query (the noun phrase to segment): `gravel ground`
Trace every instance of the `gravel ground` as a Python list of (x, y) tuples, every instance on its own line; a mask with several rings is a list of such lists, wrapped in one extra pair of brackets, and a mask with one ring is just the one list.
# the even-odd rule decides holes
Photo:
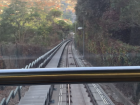
[(100, 83), (100, 85), (102, 88), (110, 98), (112, 100), (115, 105), (124, 105), (121, 101), (120, 99), (115, 93), (108, 85), (107, 83)]
[(0, 100), (1, 102), (3, 98), (7, 98), (11, 91), (11, 90), (15, 90), (16, 86), (7, 86), (3, 89), (5, 90), (0, 90)]
[[(124, 105), (119, 98), (111, 88), (110, 90), (110, 87), (106, 84), (108, 83), (101, 83), (99, 84), (105, 92), (110, 98), (115, 105)], [(84, 60), (84, 63), (86, 67), (95, 67), (93, 65), (86, 60)], [(83, 55), (80, 55), (80, 54), (77, 50), (77, 52), (81, 57)]]
[[(9, 104), (7, 105), (16, 105), (20, 102), (19, 101), (18, 93), (15, 98), (10, 100)], [(24, 96), (26, 91), (28, 91), (29, 87), (30, 86), (23, 86), (21, 90), (21, 97), (23, 97)]]
[[(0, 90), (0, 102), (3, 98), (7, 98), (9, 95), (11, 91), (11, 90), (15, 90), (16, 88), (16, 86), (7, 86), (3, 89), (5, 90)], [(19, 101), (18, 92), (14, 99), (11, 98), (8, 104), (9, 105), (17, 105)], [(21, 96), (22, 98), (27, 90), (28, 92), (29, 86), (23, 86), (21, 90)]]

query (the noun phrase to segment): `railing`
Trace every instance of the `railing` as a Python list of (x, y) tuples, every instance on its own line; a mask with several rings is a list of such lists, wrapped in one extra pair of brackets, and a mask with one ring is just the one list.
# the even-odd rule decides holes
[[(28, 69), (33, 68), (40, 68), (45, 67), (45, 66), (49, 61), (51, 58), (57, 51), (61, 46), (63, 43), (68, 42), (71, 40), (67, 40), (65, 41), (64, 41), (59, 44), (55, 47), (40, 57), (38, 58), (28, 65), (27, 64), (24, 70), (24, 68), (20, 69), (16, 69), (16, 71), (21, 70), (29, 71), (28, 70)], [(3, 98), (0, 104), (1, 105), (8, 105), (9, 102), (11, 98), (14, 98), (18, 92), (19, 101), (21, 98), (21, 94), (20, 89), (21, 91), (22, 86), (17, 86), (15, 90), (12, 90), (6, 100), (6, 98)], [(50, 100), (49, 98), (51, 97), (49, 97), (52, 92), (52, 90), (53, 86), (51, 86), (48, 93), (48, 99)], [(10, 83), (9, 81), (8, 85), (15, 85), (17, 84)], [(1, 76), (0, 78), (2, 79), (1, 77), (5, 75), (6, 77), (7, 73), (6, 75), (2, 73), (0, 76)], [(0, 88), (3, 89), (4, 89), (4, 86), (1, 86)], [(10, 80), (10, 78), (7, 78), (7, 80)], [(7, 85), (5, 84), (0, 84), (1, 85)], [(8, 70), (3, 70), (6, 71)], [(11, 72), (13, 71), (12, 69)], [(14, 80), (17, 81), (19, 80)], [(21, 82), (20, 84), (22, 84)], [(22, 74), (21, 75), (22, 77)]]
[(8, 70), (1, 70), (0, 73), (0, 85), (10, 85), (15, 84), (13, 85), (24, 84), (43, 84), (62, 83), (84, 83), (103, 82), (133, 82), (140, 81), (140, 66), (119, 66), (117, 67), (86, 67), (68, 68), (48, 68), (24, 69), (18, 69), (12, 70), (14, 69)]
[[(65, 43), (67, 40), (65, 41), (64, 41), (59, 44), (55, 47), (43, 55), (38, 58), (28, 65), (26, 65), (25, 69), (32, 68), (42, 68), (51, 58), (53, 56), (63, 43)], [(70, 40), (68, 40), (68, 41), (69, 41)], [(23, 67), (23, 69), (24, 69), (24, 68)]]
[[(0, 70), (0, 85), (12, 85), (31, 84), (43, 84), (62, 83), (80, 83), (107, 82), (133, 82), (140, 81), (140, 66), (128, 66), (108, 67), (88, 67), (68, 68), (43, 68), (55, 53), (64, 42), (67, 42), (65, 41), (64, 41), (51, 50), (40, 57), (25, 67), (25, 69), (16, 69)], [(19, 101), (21, 97), (20, 92), (22, 86), (18, 86), (15, 91), (12, 90), (9, 95), (7, 99), (3, 98), (3, 99), (0, 104), (1, 105), (6, 105), (8, 104), (10, 99), (15, 97), (15, 96), (18, 92), (19, 99)], [(50, 96), (50, 92), (53, 90), (51, 88), (48, 95)], [(34, 68), (35, 66), (35, 70)]]
[(15, 97), (18, 92), (19, 101), (21, 98), (21, 94), (20, 89), (21, 91), (22, 86), (18, 86), (15, 90), (15, 91), (12, 90), (9, 95), (7, 99), (5, 98), (3, 98), (0, 104), (1, 105), (7, 105), (9, 103), (10, 99)]

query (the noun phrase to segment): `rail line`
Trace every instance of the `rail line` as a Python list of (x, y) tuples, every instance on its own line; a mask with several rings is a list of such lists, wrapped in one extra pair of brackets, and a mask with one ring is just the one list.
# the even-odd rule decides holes
[[(71, 67), (69, 66), (71, 65), (68, 58), (72, 58), (73, 57), (69, 55), (71, 55), (71, 50), (70, 52), (71, 49), (70, 48), (72, 43), (70, 42), (68, 45), (67, 49), (65, 50), (67, 50), (66, 63), (67, 67)], [(68, 102), (68, 105), (71, 105), (71, 97), (70, 88), (70, 84), (67, 84), (67, 88), (68, 100), (67, 98)]]
[[(93, 104), (96, 105), (115, 105), (103, 90), (99, 85), (100, 84), (84, 84), (86, 89), (87, 89), (87, 91)], [(72, 48), (73, 54), (76, 64), (78, 65), (76, 66), (83, 67), (88, 66), (86, 65), (84, 60), (83, 59), (82, 61), (80, 56), (80, 60), (78, 56), (79, 56), (74, 47), (73, 45)]]
[[(33, 105), (44, 105), (45, 102), (46, 104), (47, 105), (51, 105), (52, 99), (57, 100), (57, 104), (55, 105), (63, 105), (63, 103), (70, 105), (100, 105), (101, 102), (103, 103), (101, 105), (114, 105), (109, 98), (101, 88), (98, 84), (67, 84), (67, 86), (64, 85), (66, 84), (61, 84), (58, 88), (59, 92), (54, 92), (55, 90), (54, 91), (55, 86), (53, 85), (47, 85), (31, 86), (27, 92), (26, 92), (24, 97), (22, 97), (18, 105), (23, 105), (27, 104), (32, 105), (33, 103), (37, 103)], [(70, 40), (66, 40), (68, 41), (64, 41), (55, 47), (51, 50), (40, 57), (25, 67), (26, 69), (29, 68), (44, 68), (59, 67), (61, 64), (61, 67), (84, 67), (85, 65), (84, 61), (79, 58), (79, 56), (75, 50), (73, 43), (74, 42), (70, 42)], [(8, 105), (9, 100), (14, 97), (13, 96), (14, 92), (12, 92), (6, 101), (4, 98), (0, 105)], [(60, 98), (55, 98), (57, 93), (59, 93), (57, 97), (59, 97)], [(88, 96), (89, 93), (90, 99)], [(86, 89), (84, 88), (85, 86), (86, 88)], [(88, 93), (86, 91), (87, 89)], [(99, 97), (98, 98), (98, 99), (95, 98)], [(92, 103), (90, 101), (91, 99)]]
[[(98, 84), (92, 84), (92, 88), (90, 85), (91, 84), (84, 84), (87, 90), (91, 100), (93, 104), (94, 105), (114, 105), (114, 104), (105, 93)], [(83, 67), (85, 66), (85, 62), (83, 60), (79, 59), (79, 58), (76, 52), (75, 53), (75, 49), (73, 45), (72, 46), (72, 42), (70, 42), (66, 48), (67, 53), (66, 57), (67, 55), (66, 60), (66, 66), (69, 67)], [(74, 101), (72, 100), (71, 96), (71, 92), (69, 92), (74, 90), (71, 90), (70, 89), (70, 85), (71, 87), (71, 89), (75, 89), (76, 91), (74, 91), (75, 92), (77, 91), (78, 92), (80, 92), (80, 96), (81, 100), (83, 98), (82, 104), (85, 104), (86, 105), (87, 103), (86, 103), (84, 98), (83, 97), (82, 91), (80, 87), (82, 85), (76, 84), (77, 85), (75, 88), (75, 84), (69, 84), (67, 85), (68, 89), (68, 105), (74, 104), (76, 103), (70, 103)], [(75, 96), (73, 97), (78, 99), (76, 100), (79, 101), (78, 98), (80, 97), (75, 97)], [(77, 103), (75, 104), (79, 105), (82, 103)], [(96, 92), (92, 92), (93, 88), (95, 91)], [(77, 87), (79, 91), (78, 91), (76, 89)], [(92, 103), (88, 103), (89, 104), (87, 105), (91, 104)], [(98, 100), (97, 98), (98, 95)]]
[[(87, 89), (87, 91), (90, 97), (93, 104), (96, 105), (115, 105), (111, 100), (100, 86), (99, 84), (84, 84), (86, 89)], [(76, 61), (80, 67), (84, 67), (87, 66), (84, 60), (82, 60), (78, 58), (78, 54), (75, 49), (73, 45), (73, 51), (75, 58)]]
[[(62, 42), (52, 49), (43, 55), (38, 58), (28, 65), (25, 66), (25, 69), (34, 68), (43, 68), (46, 64), (47, 66), (47, 64), (53, 56), (64, 43), (67, 43), (71, 40), (66, 40)], [(21, 101), (21, 95), (20, 91), (22, 88), (22, 86), (16, 86), (18, 87), (14, 90), (11, 90), (11, 91), (8, 97), (6, 98), (8, 99), (5, 98), (4, 97), (0, 103), (0, 105), (8, 105), (10, 100), (14, 98), (15, 98), (16, 94), (18, 93), (19, 100)], [(48, 100), (51, 96), (50, 92), (51, 94), (53, 86), (54, 85), (48, 87), (49, 92), (48, 90), (45, 97), (47, 98), (44, 100)], [(12, 85), (10, 82), (9, 85), (11, 84), (12, 86), (13, 82)], [(24, 69), (23, 67), (22, 69)], [(4, 80), (3, 82), (5, 82)]]

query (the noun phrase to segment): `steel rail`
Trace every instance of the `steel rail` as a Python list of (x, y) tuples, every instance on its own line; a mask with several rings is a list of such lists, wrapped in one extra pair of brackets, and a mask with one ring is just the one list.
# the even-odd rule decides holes
[[(68, 84), (67, 86), (68, 88), (67, 89), (68, 93), (67, 91), (68, 97), (68, 105), (71, 105), (71, 101), (70, 90), (70, 84)], [(66, 62), (67, 62), (67, 66), (68, 68), (70, 64), (69, 63), (68, 56), (70, 52), (69, 51), (69, 47), (71, 47), (71, 43), (70, 42), (67, 48), (67, 54), (66, 59), (67, 57)]]
[(68, 105), (71, 105), (70, 92), (70, 84), (68, 84)]
[(81, 83), (106, 82), (139, 82), (140, 80), (140, 66), (119, 66), (117, 67), (84, 67), (66, 68), (48, 68), (22, 69), (18, 69), (0, 70), (0, 85), (11, 85), (28, 84), (43, 84), (62, 83)]
[[(102, 101), (104, 104), (110, 105), (114, 105), (114, 103), (111, 103), (113, 102), (109, 99), (108, 98), (106, 94), (107, 93), (104, 93), (102, 89), (99, 85), (97, 86), (98, 90), (98, 92), (96, 89), (96, 91), (99, 95), (101, 97), (101, 101), (100, 99), (96, 100), (95, 96), (97, 95), (93, 96), (95, 95), (93, 94), (91, 89), (90, 88), (87, 83), (83, 84), (85, 85), (85, 89), (86, 88), (91, 100), (91, 101), (94, 105), (98, 105), (100, 103), (97, 103)], [(88, 66), (84, 64), (84, 62), (79, 59), (78, 60), (78, 56), (76, 52), (74, 51), (76, 50), (73, 50), (73, 54), (75, 61), (77, 64), (77, 66), (83, 67)], [(74, 46), (71, 48), (74, 49)], [(96, 86), (96, 84), (93, 85)]]

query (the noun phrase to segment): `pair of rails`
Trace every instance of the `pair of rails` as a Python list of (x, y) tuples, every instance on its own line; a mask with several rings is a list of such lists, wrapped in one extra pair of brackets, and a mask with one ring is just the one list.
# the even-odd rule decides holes
[[(51, 58), (62, 45), (69, 40), (65, 40), (67, 41), (64, 41), (59, 44), (51, 50), (40, 57), (28, 65), (24, 68), (20, 69), (15, 69), (1, 70), (0, 73), (0, 85), (16, 85), (35, 84), (43, 84), (62, 83), (89, 83), (108, 82), (139, 82), (140, 80), (140, 66), (124, 66), (104, 67), (90, 67), (62, 68), (43, 68), (44, 66)], [(20, 100), (20, 89), (23, 87), (21, 86), (17, 86), (17, 87), (14, 92), (13, 89), (6, 100), (5, 98), (1, 101), (0, 105), (6, 105), (8, 104), (10, 99), (15, 97), (16, 93), (18, 93), (19, 94), (19, 98)], [(35, 68), (37, 69), (32, 69)]]

